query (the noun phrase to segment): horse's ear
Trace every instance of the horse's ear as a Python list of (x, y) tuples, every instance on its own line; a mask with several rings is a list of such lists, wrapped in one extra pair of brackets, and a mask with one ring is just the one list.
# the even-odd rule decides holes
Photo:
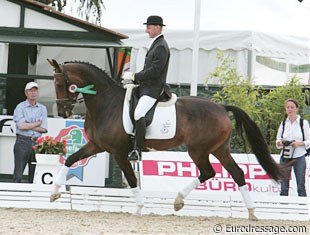
[(52, 67), (53, 65), (53, 64), (50, 59), (47, 58), (47, 60)]
[(59, 65), (56, 60), (52, 59), (52, 61), (49, 59), (47, 59), (47, 60), (52, 67), (54, 67), (54, 69), (56, 73), (61, 73), (61, 67), (60, 69)]

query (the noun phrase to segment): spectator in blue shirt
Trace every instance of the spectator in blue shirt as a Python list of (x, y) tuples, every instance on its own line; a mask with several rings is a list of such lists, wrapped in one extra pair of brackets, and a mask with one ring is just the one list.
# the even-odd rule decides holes
[(16, 141), (14, 147), (14, 165), (13, 182), (21, 183), (22, 179), (23, 173), (27, 164), (29, 170), (28, 175), (28, 179), (29, 183), (33, 183), (34, 174), (35, 170), (35, 164), (31, 163), (36, 161), (35, 154), (32, 148), (36, 143), (37, 138), (41, 136), (42, 134), (47, 132), (47, 110), (45, 106), (37, 102), (38, 96), (38, 84), (34, 82), (28, 82), (25, 87), (25, 94), (27, 98), (26, 100), (18, 104), (14, 110), (13, 119), (16, 124)]

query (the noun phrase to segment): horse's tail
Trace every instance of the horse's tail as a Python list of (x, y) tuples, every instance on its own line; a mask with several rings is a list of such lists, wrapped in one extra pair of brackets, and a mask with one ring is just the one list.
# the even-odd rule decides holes
[(250, 118), (246, 112), (239, 108), (234, 106), (228, 106), (224, 105), (225, 109), (232, 112), (236, 121), (236, 129), (238, 134), (243, 138), (243, 131), (244, 129), (249, 143), (258, 161), (270, 177), (276, 181), (278, 181), (280, 177), (280, 171), (277, 164), (271, 156), (268, 146), (259, 128), (254, 121)]

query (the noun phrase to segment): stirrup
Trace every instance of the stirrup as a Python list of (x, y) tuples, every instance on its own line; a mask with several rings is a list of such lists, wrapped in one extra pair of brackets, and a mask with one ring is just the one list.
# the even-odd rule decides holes
[(138, 150), (132, 150), (128, 155), (128, 156), (127, 160), (131, 162), (137, 162), (141, 160), (141, 152)]

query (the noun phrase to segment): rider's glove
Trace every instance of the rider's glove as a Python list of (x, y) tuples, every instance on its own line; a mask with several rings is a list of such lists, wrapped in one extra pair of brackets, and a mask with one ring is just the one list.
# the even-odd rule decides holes
[(125, 80), (130, 80), (134, 81), (134, 73), (130, 72), (124, 72), (123, 77), (121, 77)]

